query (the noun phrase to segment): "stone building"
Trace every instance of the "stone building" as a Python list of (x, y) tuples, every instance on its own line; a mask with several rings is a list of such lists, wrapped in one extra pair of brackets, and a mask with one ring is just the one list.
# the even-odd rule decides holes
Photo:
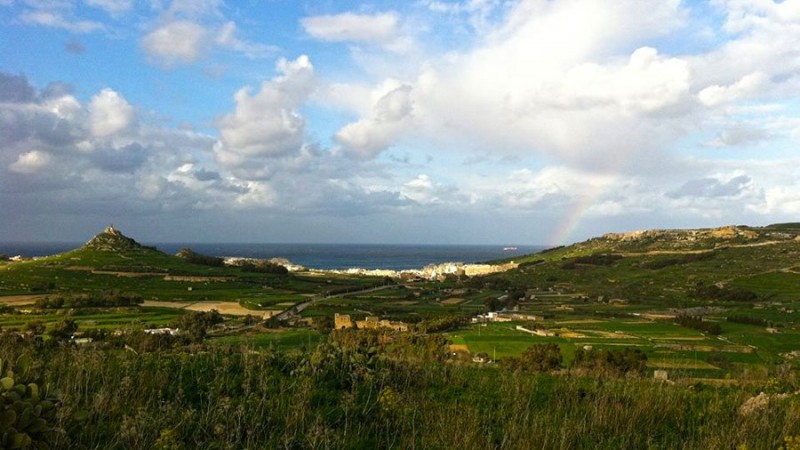
[(354, 325), (349, 315), (335, 313), (334, 318), (334, 329), (339, 330), (353, 328)]
[(365, 329), (380, 329), (387, 328), (396, 331), (405, 332), (409, 330), (408, 325), (403, 322), (394, 322), (387, 320), (382, 320), (375, 316), (368, 316), (363, 320), (353, 321), (349, 315), (335, 313), (334, 318), (334, 329), (339, 330), (352, 328)]

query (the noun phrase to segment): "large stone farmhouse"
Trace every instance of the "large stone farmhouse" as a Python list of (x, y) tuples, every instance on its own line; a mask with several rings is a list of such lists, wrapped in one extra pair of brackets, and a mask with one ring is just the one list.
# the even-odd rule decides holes
[(365, 329), (390, 329), (395, 331), (404, 332), (408, 331), (408, 325), (403, 322), (394, 322), (387, 320), (382, 320), (375, 316), (368, 316), (363, 320), (353, 321), (349, 315), (336, 313), (334, 316), (334, 327), (336, 330), (340, 330), (352, 328)]

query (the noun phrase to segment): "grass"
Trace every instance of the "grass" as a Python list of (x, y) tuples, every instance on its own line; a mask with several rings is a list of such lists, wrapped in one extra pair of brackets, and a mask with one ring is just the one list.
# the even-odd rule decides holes
[(298, 354), (259, 348), (210, 346), (197, 352), (143, 353), (62, 348), (56, 352), (39, 351), (25, 347), (0, 345), (0, 358), (14, 362), (22, 351), (29, 355), (41, 381), (58, 391), (61, 408), (57, 425), (66, 431), (57, 435), (54, 448), (164, 448), (184, 446), (194, 448), (359, 448), (560, 449), (725, 448), (776, 449), (786, 437), (800, 435), (800, 398), (793, 396), (770, 403), (752, 415), (739, 414), (740, 405), (768, 385), (714, 387), (706, 384), (674, 385), (643, 379), (622, 379), (573, 376), (565, 377), (509, 371), (501, 367), (478, 367), (415, 359), (397, 359), (389, 354), (325, 345)]
[(307, 329), (287, 329), (267, 332), (261, 332), (215, 338), (211, 342), (214, 344), (244, 346), (250, 348), (266, 348), (282, 350), (298, 349), (302, 347), (313, 348), (325, 338), (318, 331)]
[(97, 309), (69, 313), (65, 311), (24, 314), (0, 314), (0, 328), (5, 329), (21, 329), (28, 323), (34, 321), (41, 321), (49, 326), (63, 320), (68, 317), (76, 321), (80, 329), (94, 328), (105, 329), (117, 329), (121, 328), (144, 329), (151, 325), (158, 326), (165, 326), (173, 322), (186, 312), (180, 309), (153, 307), (141, 307), (139, 308)]

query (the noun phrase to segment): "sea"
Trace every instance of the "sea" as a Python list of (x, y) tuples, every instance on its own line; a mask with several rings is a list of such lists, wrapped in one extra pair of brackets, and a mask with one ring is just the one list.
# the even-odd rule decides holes
[[(507, 259), (537, 252), (548, 248), (544, 246), (526, 245), (507, 247), (499, 245), (406, 245), (358, 244), (319, 244), (253, 243), (144, 243), (169, 254), (175, 254), (182, 248), (188, 247), (196, 252), (212, 256), (257, 258), (261, 259), (284, 258), (293, 263), (309, 268), (326, 270), (355, 268), (400, 270), (419, 269), (427, 265), (449, 262), (478, 263), (502, 259)], [(10, 256), (20, 255), (28, 257), (45, 256), (61, 253), (80, 247), (83, 243), (0, 243), (0, 253)]]

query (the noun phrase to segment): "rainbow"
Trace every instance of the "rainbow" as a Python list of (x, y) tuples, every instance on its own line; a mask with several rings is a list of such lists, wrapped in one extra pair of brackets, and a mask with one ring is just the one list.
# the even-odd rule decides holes
[(601, 178), (602, 182), (597, 185), (586, 194), (577, 199), (568, 212), (557, 225), (548, 241), (548, 245), (552, 247), (563, 245), (569, 242), (568, 240), (583, 220), (588, 211), (596, 204), (597, 200), (607, 193), (609, 188), (614, 185), (619, 177), (618, 174), (610, 174)]

